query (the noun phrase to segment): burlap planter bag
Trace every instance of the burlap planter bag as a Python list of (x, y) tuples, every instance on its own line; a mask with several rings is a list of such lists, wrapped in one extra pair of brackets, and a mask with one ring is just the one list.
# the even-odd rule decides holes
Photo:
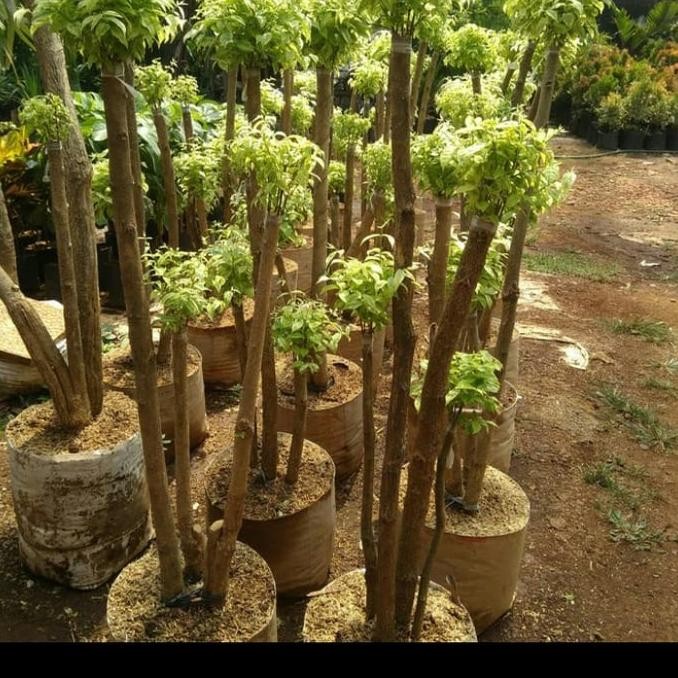
[[(364, 570), (354, 570), (337, 578), (312, 597), (306, 608), (302, 634), (304, 642), (367, 642), (371, 640), (371, 629), (365, 628), (365, 585)], [(461, 606), (454, 603), (446, 589), (431, 581), (427, 602), (427, 613), (420, 642), (477, 642), (477, 636), (468, 612)]]
[[(311, 473), (322, 464), (328, 471), (318, 483), (316, 492), (307, 497), (302, 507), (291, 512), (285, 507), (271, 507), (271, 513), (282, 515), (269, 518), (252, 517), (257, 510), (257, 493), (262, 493), (263, 489), (250, 481), (242, 525), (237, 539), (256, 550), (268, 564), (274, 576), (278, 595), (282, 597), (300, 597), (323, 586), (327, 581), (332, 557), (336, 519), (334, 479), (335, 474), (334, 465), (328, 454), (313, 442), (305, 441), (302, 465), (312, 463)], [(214, 457), (205, 472), (205, 488), (209, 524), (222, 518), (228, 481), (224, 458)], [(282, 454), (279, 463), (279, 475), (284, 476), (287, 463), (287, 452), (291, 443), (291, 434), (279, 434), (279, 442)], [(284, 483), (284, 478), (280, 477), (277, 482)]]
[(152, 531), (141, 441), (139, 432), (111, 447), (82, 452), (63, 452), (49, 455), (31, 448), (31, 443), (17, 444), (10, 423), (6, 435), (12, 493), (22, 560), (31, 572), (66, 586), (84, 590), (96, 588), (107, 581), (146, 546), (152, 535)]
[(312, 238), (304, 235), (306, 243), (303, 247), (281, 249), (281, 253), (285, 259), (295, 262), (298, 268), (297, 279), (297, 289), (306, 293), (310, 292), (312, 276), (312, 265), (313, 253)]
[(159, 564), (155, 547), (149, 550), (145, 555), (126, 567), (112, 584), (107, 601), (106, 619), (112, 639), (119, 642), (277, 642), (276, 594), (274, 578), (264, 560), (251, 548), (238, 541), (231, 567), (231, 577), (226, 605), (222, 608), (210, 608), (204, 605), (188, 607), (165, 607), (160, 602)]
[[(362, 367), (362, 332), (359, 326), (351, 325), (350, 333), (348, 337), (344, 337), (340, 342), (337, 349), (337, 354), (353, 362)], [(378, 385), (381, 372), (384, 354), (385, 342), (385, 328), (375, 332), (373, 336), (373, 351), (374, 381), (375, 387)]]

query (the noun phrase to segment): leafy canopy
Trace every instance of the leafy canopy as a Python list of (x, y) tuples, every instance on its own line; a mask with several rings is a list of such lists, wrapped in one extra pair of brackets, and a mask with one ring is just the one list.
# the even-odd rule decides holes
[(367, 4), (377, 17), (377, 23), (385, 28), (392, 30), (402, 36), (411, 36), (421, 23), (433, 21), (439, 18), (444, 19), (450, 14), (451, 10), (461, 4), (456, 0), (365, 0)]
[(334, 160), (329, 163), (328, 170), (329, 194), (336, 195), (343, 193), (345, 187), (346, 177), (346, 166), (344, 162)]
[(392, 189), (393, 184), (393, 180), (391, 158), (392, 154), (390, 145), (381, 140), (367, 146), (362, 155), (362, 161), (367, 179), (368, 189), (371, 194), (377, 191), (385, 193)]
[(179, 75), (172, 80), (171, 89), (171, 97), (183, 107), (197, 104), (200, 98), (197, 80), (193, 76), (187, 75)]
[(492, 70), (498, 58), (492, 32), (474, 24), (467, 24), (457, 30), (448, 34), (446, 41), (447, 53), (445, 57), (445, 64), (470, 74), (482, 74)]
[(135, 69), (135, 84), (137, 89), (144, 97), (149, 105), (155, 109), (159, 109), (162, 105), (172, 94), (172, 75), (171, 71), (162, 65), (159, 59), (154, 59), (151, 64), (144, 66), (140, 66)]
[(184, 206), (189, 199), (202, 199), (208, 209), (214, 205), (218, 197), (221, 178), (221, 155), (208, 144), (199, 143), (195, 141), (189, 149), (185, 150), (174, 158), (174, 168), (182, 205)]
[(65, 44), (76, 48), (84, 57), (87, 62), (102, 67), (109, 67), (131, 60), (141, 63), (147, 49), (154, 45), (163, 44), (171, 40), (183, 24), (183, 10), (177, 0), (37, 0), (33, 12), (32, 31), (46, 25), (62, 36)]
[(436, 106), (442, 118), (456, 128), (463, 127), (468, 117), (485, 119), (490, 118), (504, 118), (509, 112), (510, 106), (506, 101), (492, 92), (491, 88), (486, 86), (481, 94), (475, 94), (468, 79), (455, 78), (446, 80), (437, 92), (435, 99)]
[(20, 122), (29, 132), (34, 134), (44, 142), (57, 142), (62, 141), (68, 136), (71, 122), (68, 112), (61, 98), (54, 94), (49, 94), (37, 96), (24, 100), (20, 110)]
[(272, 336), (276, 349), (282, 352), (292, 354), (294, 361), (294, 369), (301, 372), (312, 373), (319, 369), (318, 357), (327, 352), (335, 352), (341, 338), (347, 335), (347, 330), (339, 322), (332, 312), (323, 302), (306, 298), (302, 293), (296, 292), (285, 305), (275, 312), (272, 327)]
[(333, 120), (333, 146), (339, 157), (344, 157), (349, 147), (354, 146), (360, 142), (365, 134), (369, 131), (371, 125), (369, 120), (356, 113), (346, 112), (339, 109), (335, 109)]
[(421, 135), (415, 138), (412, 145), (412, 160), (414, 172), (422, 189), (431, 192), (435, 197), (448, 199), (454, 197), (458, 189), (458, 164), (457, 155), (460, 144), (459, 138), (448, 124), (442, 123), (429, 135)]
[(375, 59), (363, 59), (356, 64), (353, 70), (350, 80), (350, 86), (359, 94), (366, 97), (374, 97), (381, 92), (385, 90), (388, 78), (388, 66), (382, 62)]

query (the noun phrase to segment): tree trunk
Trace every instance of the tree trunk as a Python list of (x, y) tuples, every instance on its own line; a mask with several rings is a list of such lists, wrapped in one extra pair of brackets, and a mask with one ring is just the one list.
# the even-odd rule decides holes
[(385, 143), (389, 144), (391, 140), (392, 122), (392, 109), (393, 101), (389, 91), (386, 92), (385, 99), (385, 117), (384, 132), (383, 139)]
[[(144, 239), (146, 232), (146, 222), (144, 202), (143, 177), (141, 166), (140, 149), (138, 135), (138, 127), (134, 94), (129, 93), (126, 99), (128, 133), (130, 149), (131, 168), (134, 184), (134, 206), (138, 237)], [(134, 89), (134, 67), (132, 63), (125, 63), (124, 78), (128, 86)]]
[(153, 117), (159, 144), (167, 215), (168, 244), (170, 248), (179, 249), (179, 225), (175, 176), (171, 151), (169, 133), (163, 111), (159, 108), (153, 111)]
[[(74, 257), (78, 264), (77, 284), (81, 331), (84, 341), (84, 355), (89, 398), (93, 417), (100, 413), (103, 401), (103, 385), (100, 307), (97, 266), (97, 239), (91, 189), (92, 167), (80, 129), (69, 83), (63, 46), (59, 37), (45, 26), (38, 29), (34, 37), (41, 78), (45, 91), (58, 95), (65, 102), (71, 121), (71, 133), (63, 142), (68, 201), (70, 206), (70, 220)], [(24, 4), (31, 8), (34, 0), (27, 0)]]
[(423, 76), (424, 68), (428, 47), (427, 43), (423, 40), (419, 42), (414, 75), (412, 81), (410, 100), (410, 118), (413, 122), (416, 111), (417, 103), (419, 99), (419, 93)]
[(385, 120), (385, 95), (383, 90), (377, 94), (376, 101), (375, 135), (375, 140), (377, 141), (383, 138), (385, 134), (386, 121)]
[(347, 150), (346, 159), (346, 180), (344, 194), (344, 204), (343, 223), (341, 231), (341, 241), (340, 246), (345, 252), (349, 249), (351, 242), (353, 210), (355, 171), (355, 148), (353, 144), (350, 144)]
[(224, 605), (227, 595), (230, 573), (230, 566), (242, 520), (250, 462), (250, 455), (254, 433), (257, 394), (266, 332), (268, 328), (273, 269), (279, 233), (279, 216), (269, 215), (262, 246), (255, 298), (255, 308), (250, 334), (247, 368), (244, 376), (234, 438), (232, 470), (224, 512), (223, 521), (211, 526), (209, 532), (207, 569), (205, 580), (205, 599), (215, 605)]
[(244, 377), (248, 354), (247, 342), (248, 344), (247, 328), (242, 304), (232, 302), (231, 307), (234, 319), (236, 334), (236, 340), (238, 351), (239, 363), (242, 377)]
[(472, 73), (471, 75), (472, 87), (473, 93), (477, 95), (482, 95), (482, 78), (480, 73)]
[(206, 206), (204, 200), (200, 197), (195, 199), (197, 220), (201, 244), (202, 245), (203, 239), (207, 237), (208, 231), (208, 223)]
[(510, 86), (516, 71), (515, 63), (513, 62), (507, 66), (507, 69), (501, 85), (501, 92), (504, 97), (506, 97)]
[(267, 480), (276, 478), (279, 455), (277, 429), (278, 392), (277, 383), (277, 377), (275, 367), (275, 355), (270, 320), (269, 320), (264, 342), (264, 348), (261, 372), (262, 388), (262, 469)]
[(491, 429), (486, 431), (482, 431), (472, 437), (475, 438), (472, 453), (465, 457), (464, 462), (464, 492), (463, 507), (465, 511), (472, 512), (478, 512), (478, 504), (488, 460), (491, 438)]
[(192, 141), (194, 137), (194, 130), (192, 116), (190, 106), (182, 106), (182, 122), (184, 133), (185, 140), (187, 148), (191, 149), (190, 148), (192, 145)]
[(349, 249), (345, 252), (347, 257), (360, 257), (362, 249), (362, 241), (371, 233), (375, 220), (374, 213), (371, 206), (366, 212), (360, 224), (360, 228), (354, 237)]
[(524, 91), (528, 76), (531, 70), (534, 55), (537, 45), (536, 41), (530, 40), (527, 45), (519, 66), (518, 75), (511, 99), (511, 103), (512, 107), (517, 107), (523, 102)]
[(496, 225), (473, 219), (468, 237), (431, 350), (428, 368), (425, 375), (421, 398), (420, 415), (409, 469), (407, 491), (403, 509), (401, 537), (398, 554), (396, 618), (399, 623), (407, 624), (410, 619), (418, 575), (417, 556), (432, 484), (435, 461), (439, 451), (442, 430), (446, 420), (445, 397), (450, 361), (457, 347), (463, 326), (467, 317), (474, 292), (483, 269), (489, 248), (496, 230)]
[(5, 271), (12, 281), (18, 285), (18, 279), (16, 255), (13, 232), (6, 205), (1, 182), (0, 184), (0, 267)]
[(284, 105), (282, 113), (282, 118), (281, 122), (282, 130), (286, 135), (290, 135), (292, 132), (292, 102), (294, 83), (294, 69), (285, 69), (283, 73), (283, 91)]
[(68, 366), (53, 341), (43, 322), (33, 307), (23, 295), (16, 284), (2, 267), (0, 267), (0, 299), (4, 304), (27, 349), (32, 361), (47, 385), (60, 423), (67, 428), (78, 428), (83, 424), (82, 413), (74, 409), (75, 395)]
[(291, 290), (286, 270), (283, 256), (277, 251), (276, 256), (275, 264), (278, 275), (279, 280), (278, 281), (281, 288), (283, 294), (291, 294), (292, 290)]
[(449, 427), (437, 461), (434, 492), (435, 500), (435, 512), (436, 518), (434, 531), (431, 542), (419, 581), (419, 586), (412, 628), (411, 639), (416, 642), (420, 639), (426, 607), (431, 574), (438, 547), (445, 530), (446, 519), (445, 512), (445, 481), (446, 461), (452, 445), (453, 437), (453, 428)]
[(547, 127), (549, 123), (551, 109), (555, 88), (557, 72), (560, 64), (560, 48), (554, 47), (548, 50), (545, 64), (538, 107), (535, 117), (533, 118), (535, 126), (539, 129)]
[(311, 296), (317, 297), (319, 293), (317, 286), (318, 279), (324, 274), (327, 255), (328, 205), (328, 180), (327, 165), (329, 161), (330, 137), (333, 106), (332, 85), (332, 72), (327, 69), (318, 67), (316, 71), (317, 77), (317, 95), (315, 113), (315, 142), (323, 152), (324, 162), (316, 167), (316, 176), (313, 189), (313, 253), (311, 291)]
[(432, 56), (428, 72), (426, 78), (418, 111), (417, 124), (417, 134), (423, 134), (427, 116), (431, 94), (435, 77), (437, 72), (440, 59), (440, 54), (436, 52)]
[(534, 122), (539, 108), (539, 103), (541, 99), (541, 85), (539, 85), (531, 101), (527, 116), (530, 121)]
[(185, 328), (172, 334), (172, 368), (173, 374), (175, 430), (174, 440), (175, 458), (177, 519), (184, 562), (184, 575), (188, 581), (197, 581), (201, 578), (204, 546), (200, 534), (194, 527), (191, 491), (190, 445), (187, 388), (187, 333)]
[(235, 132), (235, 124), (237, 85), (238, 66), (232, 66), (228, 72), (225, 138), (225, 152), (223, 160), (222, 187), (223, 195), (224, 223), (229, 224), (233, 215), (231, 200), (233, 192), (232, 179), (230, 172), (230, 168), (228, 150), (228, 143), (233, 139)]
[[(400, 475), (404, 458), (407, 411), (409, 401), (410, 381), (415, 343), (415, 337), (411, 314), (414, 287), (408, 280), (393, 299), (394, 351), (393, 371), (380, 493), (378, 563), (377, 620), (375, 635), (378, 640), (388, 640), (394, 638), (395, 579), (398, 536), (397, 527)], [(396, 236), (395, 259), (397, 268), (406, 268), (412, 265), (415, 235), (414, 193), (410, 147), (411, 131), (409, 112), (411, 36), (401, 36), (394, 32), (392, 36), (388, 92), (392, 100), (392, 162), (395, 197), (395, 228)]]
[(135, 373), (136, 397), (153, 522), (155, 528), (161, 575), (161, 595), (164, 602), (180, 594), (184, 590), (178, 541), (170, 501), (161, 430), (156, 375), (156, 361), (151, 326), (148, 297), (140, 255), (134, 207), (134, 180), (131, 169), (129, 130), (126, 118), (128, 91), (122, 78), (122, 65), (102, 71), (102, 92), (106, 115), (114, 221), (120, 258), (120, 268), (128, 319), (130, 342)]
[(361, 540), (365, 563), (366, 599), (366, 616), (368, 621), (376, 615), (376, 601), (378, 572), (377, 567), (377, 548), (373, 526), (375, 457), (374, 391), (373, 344), (373, 333), (372, 328), (363, 329), (362, 340), (363, 432), (364, 453), (363, 468), (363, 480), (361, 514)]
[(64, 309), (64, 316), (67, 344), (68, 365), (74, 392), (73, 411), (80, 413), (83, 425), (91, 419), (91, 411), (88, 394), (84, 360), (83, 341), (79, 319), (79, 309), (74, 258), (69, 225), (69, 208), (67, 200), (62, 150), (60, 142), (50, 142), (47, 147), (50, 167), (50, 184), (52, 215), (56, 235), (60, 286)]
[(285, 479), (287, 484), (294, 485), (298, 480), (304, 443), (308, 402), (308, 378), (307, 374), (295, 369), (294, 374), (295, 402), (295, 418), (293, 426), (293, 435), (289, 455), (287, 470)]
[(338, 195), (332, 195), (330, 202), (330, 244), (336, 248), (340, 248), (340, 207)]
[(448, 199), (436, 198), (436, 218), (434, 247), (429, 267), (428, 285), (429, 289), (429, 323), (439, 324), (445, 303), (447, 264), (452, 223), (452, 201)]

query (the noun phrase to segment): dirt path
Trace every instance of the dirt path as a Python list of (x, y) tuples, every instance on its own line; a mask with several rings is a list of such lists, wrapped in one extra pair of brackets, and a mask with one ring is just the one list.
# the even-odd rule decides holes
[[(526, 302), (520, 308), (519, 321), (524, 330), (536, 327), (560, 331), (583, 346), (590, 356), (587, 370), (578, 370), (565, 363), (558, 343), (523, 338), (516, 448), (511, 473), (531, 497), (532, 515), (515, 608), (483, 636), (483, 640), (678, 640), (678, 438), (673, 449), (672, 431), (678, 431), (678, 348), (670, 341), (654, 344), (634, 335), (614, 334), (609, 323), (642, 319), (663, 322), (678, 329), (678, 158), (665, 156), (613, 156), (564, 163), (575, 168), (579, 178), (566, 204), (544, 219), (528, 254), (553, 254), (554, 265), (570, 264), (574, 255), (581, 277), (529, 271), (525, 277)], [(0, 640), (97, 640), (105, 638), (105, 587), (90, 593), (69, 592), (32, 577), (20, 567), (5, 454), (0, 454)], [(358, 533), (361, 480), (359, 476), (337, 488), (337, 531), (332, 576), (361, 565)], [(297, 639), (304, 605), (280, 605), (280, 640)], [(207, 456), (221, 449), (224, 442), (215, 434), (194, 459), (196, 501), (202, 502), (201, 475)], [(216, 432), (220, 420), (230, 416), (233, 402), (218, 394), (210, 402), (210, 428)], [(379, 385), (377, 427), (383, 427), (388, 403), (389, 363)], [(559, 154), (591, 153), (591, 147), (573, 139), (555, 141)], [(422, 330), (426, 299), (417, 298), (417, 326)], [(656, 441), (664, 441), (669, 449), (663, 451)]]

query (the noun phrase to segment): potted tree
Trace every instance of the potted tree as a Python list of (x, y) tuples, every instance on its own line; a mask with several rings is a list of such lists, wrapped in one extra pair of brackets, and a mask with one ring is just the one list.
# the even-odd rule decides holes
[(619, 143), (619, 133), (624, 125), (624, 114), (623, 99), (621, 95), (613, 92), (603, 98), (596, 110), (596, 115), (598, 130), (598, 141), (597, 145), (602, 149), (607, 150), (617, 150)]

